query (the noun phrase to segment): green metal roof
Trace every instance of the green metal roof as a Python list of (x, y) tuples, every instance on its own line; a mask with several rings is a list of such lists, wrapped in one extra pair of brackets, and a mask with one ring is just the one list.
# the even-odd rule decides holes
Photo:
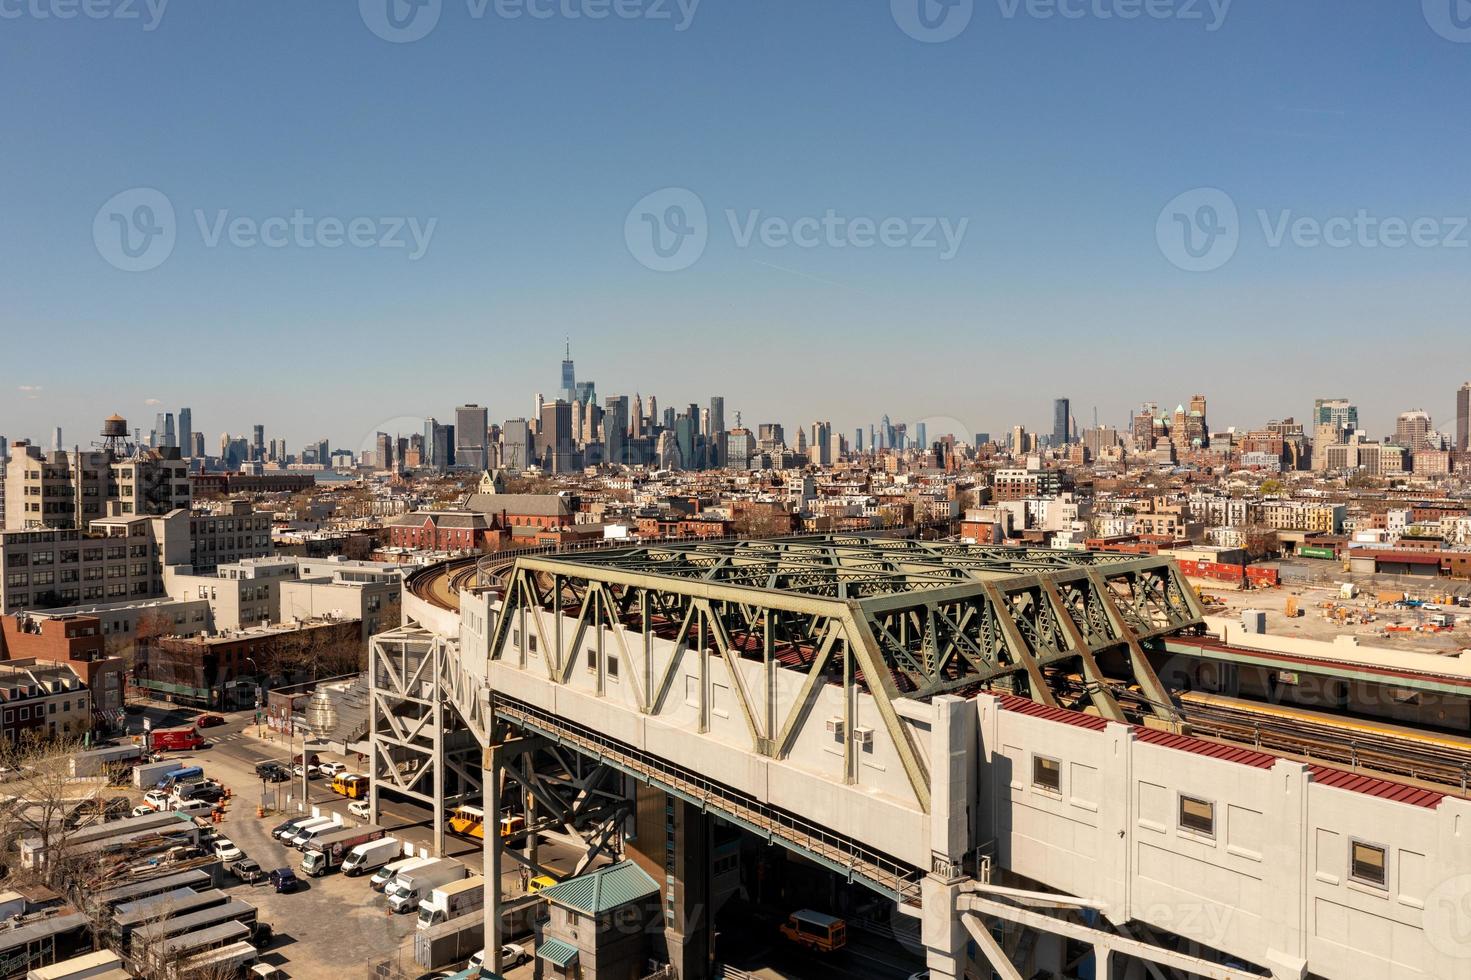
[(624, 861), (582, 875), (548, 888), (542, 889), (538, 894), (553, 903), (571, 908), (586, 915), (596, 916), (658, 893), (659, 887), (655, 880), (631, 861)]
[(559, 967), (565, 967), (578, 959), (579, 951), (576, 947), (557, 939), (548, 938), (541, 941), (536, 950), (537, 957), (547, 961)]

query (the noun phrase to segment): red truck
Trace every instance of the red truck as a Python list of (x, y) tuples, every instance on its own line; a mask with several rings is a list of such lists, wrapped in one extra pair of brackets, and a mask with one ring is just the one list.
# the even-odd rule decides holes
[(147, 742), (150, 751), (177, 750), (191, 750), (200, 748), (207, 743), (193, 726), (187, 728), (151, 731), (148, 735)]

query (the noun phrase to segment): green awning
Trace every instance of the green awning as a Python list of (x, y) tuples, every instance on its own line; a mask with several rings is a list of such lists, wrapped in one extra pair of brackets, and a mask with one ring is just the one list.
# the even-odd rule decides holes
[(556, 966), (564, 968), (577, 960), (580, 952), (576, 947), (557, 939), (543, 939), (536, 949), (536, 956), (551, 963)]

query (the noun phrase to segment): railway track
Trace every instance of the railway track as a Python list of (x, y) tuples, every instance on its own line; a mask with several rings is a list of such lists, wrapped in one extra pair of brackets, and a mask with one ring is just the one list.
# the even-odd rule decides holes
[(1290, 755), (1427, 782), (1465, 792), (1471, 784), (1471, 740), (1278, 705), (1269, 705), (1190, 692), (1180, 697), (1183, 714), (1195, 734)]

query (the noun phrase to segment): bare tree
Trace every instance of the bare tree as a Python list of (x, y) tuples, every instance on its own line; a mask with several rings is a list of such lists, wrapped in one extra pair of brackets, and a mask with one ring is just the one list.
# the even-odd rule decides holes
[(72, 775), (72, 756), (84, 747), (78, 738), (46, 740), (28, 733), (15, 740), (0, 739), (0, 769), (6, 777), (0, 788), (4, 808), (0, 808), (0, 840), (12, 854), (23, 842), (26, 846), (26, 859), (12, 862), (11, 879), (57, 886), (67, 870), (67, 844), (77, 824), (71, 819), (76, 810), (100, 791), (98, 785), (75, 780)]

